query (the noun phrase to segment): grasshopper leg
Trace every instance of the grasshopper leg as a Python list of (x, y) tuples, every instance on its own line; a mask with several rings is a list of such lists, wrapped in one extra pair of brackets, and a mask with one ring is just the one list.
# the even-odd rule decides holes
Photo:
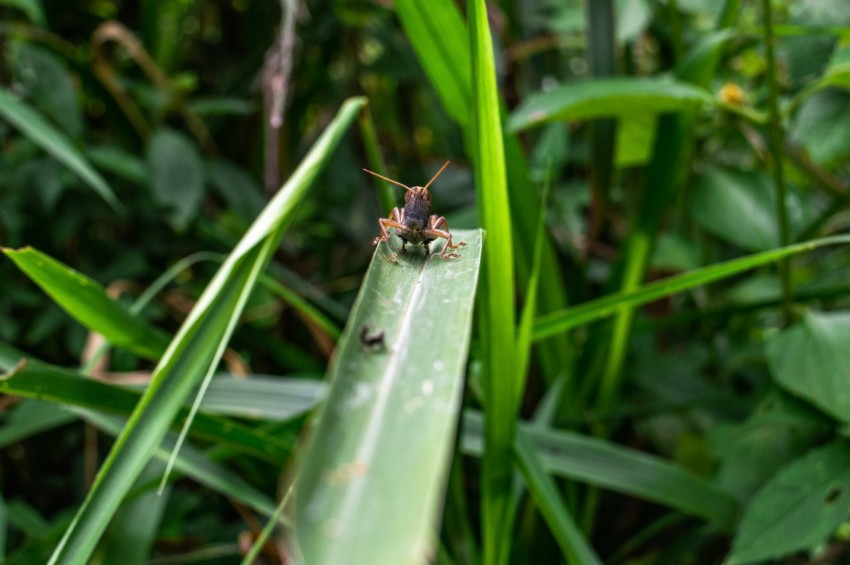
[[(423, 231), (424, 235), (434, 238), (442, 238), (446, 239), (446, 243), (439, 256), (444, 259), (455, 258), (461, 257), (458, 253), (447, 253), (447, 251), (459, 248), (465, 246), (465, 242), (452, 243), (452, 235), (449, 230), (447, 222), (444, 216), (431, 215), (429, 223), (429, 228)], [(446, 229), (440, 229), (444, 227)]]

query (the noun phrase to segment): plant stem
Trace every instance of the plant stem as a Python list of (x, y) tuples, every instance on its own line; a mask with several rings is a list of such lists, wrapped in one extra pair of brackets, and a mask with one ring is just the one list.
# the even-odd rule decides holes
[[(773, 30), (771, 0), (763, 0), (763, 22), (764, 26), (766, 59), (767, 64), (766, 75), (768, 88), (769, 124), (769, 147), (773, 157), (772, 164), (773, 174), (776, 191), (777, 214), (779, 221), (779, 245), (784, 247), (790, 243), (790, 236), (788, 222), (786, 202), (786, 191), (783, 168), (783, 136), (779, 103), (779, 86), (777, 78), (777, 70), (774, 46), (775, 40)], [(779, 263), (779, 272), (781, 281), (783, 300), (783, 314), (786, 325), (791, 322), (791, 298), (792, 292), (788, 260), (784, 260)]]

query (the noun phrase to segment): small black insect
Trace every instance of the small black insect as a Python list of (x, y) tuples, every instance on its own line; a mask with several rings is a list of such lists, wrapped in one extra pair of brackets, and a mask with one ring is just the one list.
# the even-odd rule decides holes
[(366, 169), (364, 171), (377, 177), (401, 187), (408, 191), (405, 195), (405, 204), (403, 208), (394, 207), (388, 218), (378, 219), (381, 234), (373, 240), (373, 245), (377, 245), (382, 241), (388, 241), (388, 228), (393, 228), (395, 232), (402, 240), (402, 252), (406, 252), (406, 243), (423, 244), (426, 255), (430, 254), (429, 244), (437, 238), (446, 238), (446, 244), (440, 254), (441, 259), (460, 258), (459, 254), (455, 252), (446, 252), (466, 245), (465, 241), (453, 244), (451, 234), (444, 216), (430, 215), (430, 209), (432, 198), (428, 188), (450, 163), (446, 162), (443, 166), (424, 187), (416, 186), (412, 188)]
[(380, 330), (374, 333), (370, 333), (369, 328), (365, 325), (361, 327), (360, 336), (361, 343), (368, 348), (372, 348), (383, 347), (385, 334), (382, 330)]

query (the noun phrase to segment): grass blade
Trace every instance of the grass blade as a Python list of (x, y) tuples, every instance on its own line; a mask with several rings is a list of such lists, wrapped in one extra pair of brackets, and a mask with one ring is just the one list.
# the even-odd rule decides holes
[[(451, 0), (432, 0), (426, 4), (415, 0), (397, 0), (395, 4), (398, 16), (417, 57), (447, 112), (463, 130), (467, 146), (471, 148), (475, 135), (472, 129), (472, 84), (468, 33), (457, 5)], [(514, 258), (519, 277), (528, 287), (540, 199), (529, 179), (529, 172), (522, 146), (516, 135), (504, 136), (505, 160), (512, 165), (507, 170), (513, 238), (515, 250)], [(567, 305), (566, 289), (551, 239), (547, 237), (542, 240), (537, 313), (557, 312)], [(570, 365), (570, 345), (565, 334), (537, 344), (543, 373), (551, 380)], [(469, 158), (473, 161), (477, 158), (472, 153)]]
[[(520, 428), (531, 441), (544, 468), (549, 473), (658, 503), (694, 516), (704, 518), (723, 528), (731, 528), (739, 508), (738, 503), (732, 496), (710, 482), (694, 475), (676, 465), (658, 457), (620, 446), (610, 442), (562, 430), (543, 429), (537, 424), (520, 423)], [(482, 439), (482, 415), (469, 409), (464, 415), (461, 449), (466, 454), (479, 456), (483, 452)]]
[(206, 371), (218, 363), (223, 344), (227, 341), (251, 291), (293, 217), (295, 208), (353, 121), (364, 102), (361, 98), (347, 101), (288, 181), (254, 222), (203, 293), (157, 367), (152, 381), (109, 454), (99, 472), (92, 488), (53, 555), (50, 563), (84, 563), (91, 555), (106, 526), (126, 493), (158, 447), (180, 409)]
[(597, 320), (617, 314), (621, 308), (635, 308), (644, 304), (702, 285), (717, 281), (754, 268), (779, 261), (790, 256), (811, 251), (820, 247), (850, 243), (850, 236), (844, 235), (815, 240), (759, 253), (719, 263), (660, 280), (634, 289), (606, 296), (538, 318), (536, 322), (533, 335), (536, 340)]
[(568, 562), (583, 565), (601, 565), (602, 562), (589, 544), (562, 501), (557, 485), (546, 472), (535, 448), (523, 430), (518, 430), (515, 447), (518, 465), (534, 501), (550, 528), (564, 555), (568, 557)]
[[(142, 397), (141, 392), (111, 385), (85, 377), (70, 370), (28, 359), (13, 370), (0, 378), (0, 392), (27, 398), (34, 398), (58, 404), (93, 409), (109, 413), (129, 415)], [(228, 419), (201, 414), (194, 421), (192, 431), (197, 436), (226, 446), (245, 454), (277, 462), (281, 461), (291, 453), (292, 445), (266, 433)], [(188, 411), (184, 407), (178, 414), (178, 421), (185, 420)]]
[(485, 453), (482, 473), (482, 515), (484, 563), (490, 565), (507, 562), (510, 536), (509, 512), (513, 467), (512, 447), (519, 401), (516, 384), (516, 324), (514, 310), (514, 280), (510, 209), (508, 197), (505, 158), (492, 40), (484, 0), (472, 0), (468, 5), (468, 29), (472, 62), (473, 110), (473, 146), (479, 219), (489, 239), (483, 258), (480, 321), (482, 348), (484, 398), (487, 412), (485, 431)]
[(147, 359), (158, 359), (166, 349), (169, 339), (166, 333), (150, 326), (127, 310), (123, 305), (109, 297), (103, 287), (93, 280), (32, 247), (18, 250), (2, 249), (6, 256), (61, 307), (85, 327), (100, 334), (115, 346), (125, 348)]
[(0, 116), (23, 133), (28, 138), (70, 169), (92, 188), (117, 212), (123, 211), (123, 207), (107, 183), (74, 146), (64, 133), (52, 125), (28, 105), (21, 101), (7, 90), (0, 88)]
[[(386, 243), (378, 247), (328, 373), (332, 386), (308, 452), (299, 468), (295, 491), (295, 536), (303, 562), (313, 565), (345, 563), (424, 563), (434, 550), (437, 518), (458, 420), (481, 251), (481, 231), (456, 231), (456, 241), (467, 241), (459, 260), (444, 261), (433, 255), (427, 258), (413, 251), (399, 257), (396, 263), (385, 258)], [(359, 335), (364, 326), (368, 332), (384, 332), (383, 344), (365, 346)]]

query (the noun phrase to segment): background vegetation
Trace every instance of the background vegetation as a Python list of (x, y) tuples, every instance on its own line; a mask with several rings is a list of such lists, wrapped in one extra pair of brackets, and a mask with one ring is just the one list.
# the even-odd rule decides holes
[[(850, 182), (850, 5), (844, 0), (711, 0), (357, 1), (228, 1), (0, 0), (0, 240), (5, 256), (0, 262), (0, 552), (8, 563), (279, 562), (305, 555), (309, 563), (369, 562), (508, 563), (843, 563), (850, 557), (850, 318), (847, 313)], [(411, 185), (423, 184), (447, 159), (453, 162), (433, 186), (434, 208), (469, 245), (458, 262), (426, 261), (415, 252), (393, 262), (385, 245), (372, 257), (377, 218), (402, 201), (398, 191), (359, 172), (365, 166)], [(385, 333), (385, 351), (358, 342), (363, 327)], [(315, 521), (315, 499), (335, 510)], [(368, 457), (357, 450), (359, 433), (370, 440)]]

